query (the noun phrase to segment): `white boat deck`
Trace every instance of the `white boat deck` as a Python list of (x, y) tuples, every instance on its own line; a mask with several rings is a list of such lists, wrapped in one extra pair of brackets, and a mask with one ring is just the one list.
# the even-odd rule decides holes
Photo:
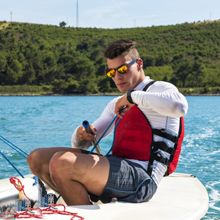
[[(205, 215), (208, 209), (209, 201), (208, 194), (205, 188), (197, 178), (189, 174), (174, 173), (171, 176), (163, 178), (155, 195), (149, 202), (136, 204), (132, 203), (114, 202), (107, 204), (98, 204), (86, 206), (71, 206), (67, 207), (67, 211), (76, 212), (87, 220), (138, 220), (188, 220), (199, 220)], [(11, 198), (18, 193), (12, 184), (10, 184), (9, 180), (3, 179), (5, 180), (0, 180), (0, 201), (5, 198)], [(71, 219), (71, 216), (61, 215), (57, 214), (43, 216), (45, 220)], [(73, 219), (77, 219), (77, 217)]]

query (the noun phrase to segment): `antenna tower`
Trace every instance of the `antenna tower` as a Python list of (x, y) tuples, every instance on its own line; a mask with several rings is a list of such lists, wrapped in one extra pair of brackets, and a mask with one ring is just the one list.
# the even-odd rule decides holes
[(76, 11), (76, 27), (79, 27), (79, 21), (78, 8), (78, 0), (77, 0)]

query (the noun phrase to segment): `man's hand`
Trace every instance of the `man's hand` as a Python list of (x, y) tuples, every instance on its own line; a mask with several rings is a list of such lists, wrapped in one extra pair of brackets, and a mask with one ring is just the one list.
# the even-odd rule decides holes
[(77, 129), (77, 133), (76, 133), (78, 138), (79, 138), (80, 141), (84, 141), (88, 142), (86, 141), (92, 142), (92, 140), (96, 137), (97, 133), (96, 129), (91, 123), (90, 126), (94, 134), (94, 135), (91, 134), (86, 132), (85, 128), (82, 126), (81, 126)]
[[(124, 114), (128, 112), (133, 105), (134, 107), (134, 104), (131, 104), (127, 99), (127, 94), (125, 94), (125, 95), (121, 97), (121, 98), (117, 100), (115, 107), (115, 113), (118, 117), (122, 118)], [(121, 112), (119, 111), (124, 107), (125, 107)]]

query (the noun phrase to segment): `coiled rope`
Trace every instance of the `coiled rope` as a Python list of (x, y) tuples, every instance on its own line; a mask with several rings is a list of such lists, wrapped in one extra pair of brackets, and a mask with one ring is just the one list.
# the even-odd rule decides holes
[[(24, 218), (41, 218), (46, 214), (56, 214), (67, 215), (71, 216), (71, 220), (75, 218), (76, 217), (81, 220), (83, 220), (85, 219), (77, 214), (79, 213), (75, 213), (67, 211), (66, 210), (66, 206), (63, 204), (46, 204), (50, 207), (42, 208), (37, 207), (33, 208), (29, 208), (27, 209), (23, 212), (19, 212), (19, 213), (14, 210), (11, 212), (9, 212), (7, 211), (2, 214), (0, 214), (0, 217), (3, 217), (4, 219), (19, 218), (17, 219)], [(25, 186), (23, 185), (22, 184), (21, 180), (16, 177), (11, 177), (9, 180), (15, 187), (19, 192), (22, 192), (26, 199), (30, 201), (30, 202), (34, 202), (26, 195), (24, 188), (25, 190)], [(56, 207), (60, 207), (63, 209), (61, 210), (60, 210)], [(35, 201), (35, 205), (36, 203), (38, 201)]]

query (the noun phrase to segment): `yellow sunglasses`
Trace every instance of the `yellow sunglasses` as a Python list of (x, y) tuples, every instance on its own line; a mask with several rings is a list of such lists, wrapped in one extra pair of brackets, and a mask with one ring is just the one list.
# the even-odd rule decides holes
[(114, 77), (116, 73), (116, 69), (120, 74), (124, 74), (128, 72), (128, 69), (129, 65), (130, 65), (136, 62), (138, 59), (136, 59), (132, 60), (130, 63), (126, 64), (123, 64), (120, 66), (116, 68), (107, 68), (105, 71), (108, 77)]

